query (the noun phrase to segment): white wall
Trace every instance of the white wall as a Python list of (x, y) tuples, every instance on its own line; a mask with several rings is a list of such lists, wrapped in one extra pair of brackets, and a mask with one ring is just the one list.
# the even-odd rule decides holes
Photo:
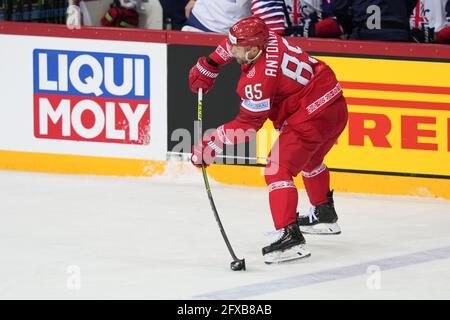
[(111, 0), (90, 0), (85, 2), (88, 8), (93, 25), (94, 26), (101, 26), (101, 19), (109, 8), (109, 7), (112, 2)]

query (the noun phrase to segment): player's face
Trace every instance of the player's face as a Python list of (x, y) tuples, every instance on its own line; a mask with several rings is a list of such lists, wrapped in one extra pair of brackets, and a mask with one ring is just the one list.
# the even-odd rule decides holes
[(249, 63), (248, 59), (250, 59), (254, 58), (259, 51), (259, 49), (255, 47), (246, 47), (234, 45), (232, 45), (228, 47), (228, 49), (231, 54), (236, 60), (239, 64), (245, 64)]
[(231, 45), (227, 47), (230, 53), (236, 60), (239, 64), (244, 64), (246, 60), (245, 57), (246, 53), (249, 49), (248, 47), (244, 47), (235, 45)]

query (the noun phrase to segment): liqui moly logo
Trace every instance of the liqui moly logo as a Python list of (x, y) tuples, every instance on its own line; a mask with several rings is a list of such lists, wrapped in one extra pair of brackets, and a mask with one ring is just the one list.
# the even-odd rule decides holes
[(148, 56), (139, 55), (35, 49), (33, 53), (34, 85), (34, 136), (39, 138), (131, 144), (149, 144), (150, 140), (150, 61)]

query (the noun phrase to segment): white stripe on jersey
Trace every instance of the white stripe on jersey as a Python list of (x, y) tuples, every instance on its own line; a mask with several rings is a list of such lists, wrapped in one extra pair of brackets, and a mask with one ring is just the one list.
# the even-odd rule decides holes
[(272, 7), (265, 7), (254, 11), (253, 13), (256, 14), (261, 14), (266, 12), (269, 11), (276, 9), (283, 10), (283, 7), (279, 6), (276, 6)]
[(280, 19), (282, 20), (268, 20), (264, 22), (267, 24), (271, 24), (280, 23), (284, 23), (284, 19)]
[(282, 16), (277, 12), (272, 12), (274, 13), (270, 13), (263, 15), (261, 15), (260, 18), (264, 20), (265, 19), (277, 16)]
[(282, 6), (284, 1), (282, 0), (253, 0), (252, 3), (252, 9), (255, 9), (263, 6), (268, 7), (271, 5), (276, 4), (274, 5), (278, 4), (281, 6)]

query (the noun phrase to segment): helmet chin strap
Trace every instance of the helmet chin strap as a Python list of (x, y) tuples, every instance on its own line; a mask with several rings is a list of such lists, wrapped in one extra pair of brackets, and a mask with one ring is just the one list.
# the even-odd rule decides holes
[(247, 51), (245, 54), (245, 58), (247, 63), (248, 64), (252, 63), (259, 58), (263, 51), (263, 50), (260, 49), (256, 56), (252, 58), (248, 58), (250, 57), (248, 56), (250, 52), (251, 51)]

